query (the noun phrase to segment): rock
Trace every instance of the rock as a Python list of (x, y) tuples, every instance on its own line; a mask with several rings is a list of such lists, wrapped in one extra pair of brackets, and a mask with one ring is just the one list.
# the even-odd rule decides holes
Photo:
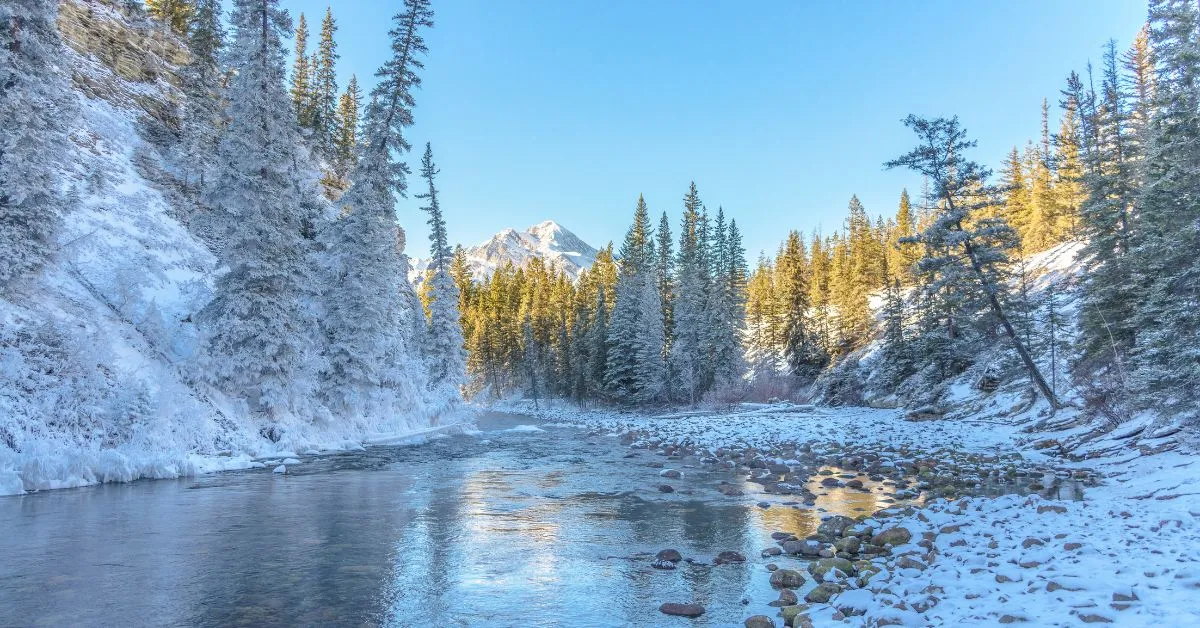
[(771, 507), (770, 503), (765, 501), (761, 501), (757, 503), (757, 506), (762, 509), (767, 509)]
[(794, 605), (798, 603), (799, 599), (795, 592), (790, 589), (785, 588), (780, 590), (778, 599), (769, 603), (768, 605), (774, 607), (781, 607)]
[(819, 550), (818, 556), (822, 558), (830, 558), (834, 557), (836, 553), (834, 549), (826, 547)]
[(1063, 545), (1063, 549), (1067, 551), (1073, 551), (1078, 549), (1082, 547), (1082, 544), (1077, 542), (1068, 542)]
[(861, 547), (861, 541), (856, 537), (852, 536), (848, 536), (839, 539), (835, 543), (835, 547), (838, 552), (842, 552), (850, 554), (857, 554)]
[(819, 525), (817, 529), (817, 535), (832, 539), (841, 536), (847, 528), (855, 524), (854, 520), (848, 517), (841, 515), (835, 515), (825, 519)]
[(665, 549), (660, 551), (656, 555), (656, 559), (676, 563), (682, 561), (682, 555), (676, 549)]
[(897, 567), (903, 569), (916, 569), (923, 572), (927, 567), (924, 563), (907, 556), (900, 559), (897, 564)]
[(1125, 592), (1114, 592), (1112, 595), (1112, 601), (1117, 602), (1127, 602), (1138, 601), (1139, 599), (1136, 593), (1130, 589)]
[(1078, 616), (1081, 621), (1085, 623), (1113, 623), (1113, 619), (1098, 614), (1093, 613), (1089, 614), (1081, 614)]
[(1023, 617), (1013, 615), (1009, 614), (1003, 614), (999, 619), (999, 623), (1004, 624), (1010, 624), (1020, 622), (1024, 622), (1029, 621)]
[(785, 625), (794, 625), (794, 618), (806, 610), (808, 610), (808, 604), (801, 604), (799, 605), (793, 605), (785, 606), (780, 609), (780, 615), (782, 616)]
[(872, 538), (872, 543), (879, 546), (884, 546), (888, 545), (897, 546), (907, 543), (911, 540), (911, 533), (905, 528), (897, 526), (879, 531)]
[(657, 487), (660, 492), (665, 493), (671, 493), (675, 492), (675, 488), (668, 484), (662, 484)]
[(800, 572), (789, 569), (778, 569), (771, 574), (770, 579), (771, 586), (778, 589), (795, 589), (801, 587), (807, 581)]
[(806, 601), (812, 603), (827, 603), (831, 597), (841, 592), (841, 587), (833, 583), (822, 583), (815, 588), (809, 591), (805, 598)]
[(756, 615), (745, 620), (744, 624), (745, 628), (775, 628), (775, 622), (770, 618), (764, 615)]
[(847, 575), (853, 575), (854, 571), (853, 564), (848, 560), (841, 558), (822, 558), (808, 565), (808, 570), (818, 582), (824, 581), (825, 577), (830, 571), (835, 569)]
[(698, 604), (684, 603), (664, 603), (659, 608), (660, 612), (669, 615), (693, 618), (703, 615), (705, 611), (704, 607)]
[(821, 486), (829, 488), (835, 488), (841, 486), (841, 481), (836, 478), (830, 477), (826, 477), (820, 481)]
[(652, 568), (663, 570), (672, 570), (676, 569), (676, 563), (670, 561), (662, 560), (656, 560), (651, 563)]
[(1034, 537), (1029, 537), (1024, 539), (1021, 544), (1024, 549), (1028, 549), (1034, 546), (1039, 546), (1044, 545), (1043, 541)]
[(287, 467), (283, 463), (273, 469), (273, 473), (286, 474), (287, 472)]
[(1043, 514), (1049, 512), (1060, 514), (1064, 514), (1068, 511), (1064, 506), (1056, 505), (1041, 505), (1043, 506), (1038, 506), (1037, 511), (1038, 514)]
[(795, 539), (795, 536), (793, 534), (785, 532), (778, 531), (772, 533), (771, 536), (772, 539), (778, 541)]
[(665, 469), (659, 473), (660, 476), (671, 479), (679, 479), (683, 476), (680, 471), (673, 469)]
[(742, 563), (746, 562), (746, 557), (738, 551), (724, 551), (719, 553), (714, 560), (714, 564), (719, 565), (734, 563)]
[(722, 493), (723, 495), (732, 497), (741, 496), (745, 493), (732, 484), (720, 484), (717, 488), (718, 492)]

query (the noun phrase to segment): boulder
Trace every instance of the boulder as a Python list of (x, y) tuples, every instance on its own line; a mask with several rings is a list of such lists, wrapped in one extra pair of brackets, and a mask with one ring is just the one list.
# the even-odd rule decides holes
[(682, 561), (682, 555), (676, 549), (665, 549), (660, 551), (656, 555), (656, 559), (676, 563)]
[(775, 622), (771, 618), (764, 615), (757, 615), (746, 619), (744, 623), (745, 628), (775, 628)]
[(704, 607), (698, 604), (686, 603), (664, 603), (659, 608), (660, 612), (669, 615), (693, 618), (703, 615), (705, 611)]
[(897, 546), (910, 542), (912, 536), (910, 531), (905, 528), (897, 526), (879, 531), (872, 538), (872, 543), (881, 547), (886, 545)]
[(772, 587), (782, 589), (795, 589), (801, 587), (807, 581), (800, 572), (789, 569), (778, 569), (771, 574), (770, 579), (770, 583)]
[(841, 587), (836, 584), (827, 582), (819, 585), (815, 588), (808, 592), (805, 598), (807, 602), (814, 603), (826, 603), (835, 595), (841, 592)]
[(714, 564), (719, 565), (734, 563), (742, 563), (746, 562), (746, 557), (738, 551), (724, 551), (719, 553), (714, 560)]

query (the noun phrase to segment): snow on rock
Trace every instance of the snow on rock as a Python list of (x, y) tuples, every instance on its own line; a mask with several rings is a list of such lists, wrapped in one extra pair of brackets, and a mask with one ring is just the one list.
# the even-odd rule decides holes
[[(467, 260), (475, 279), (483, 279), (489, 276), (497, 269), (510, 262), (516, 267), (524, 266), (533, 258), (540, 258), (564, 271), (572, 280), (577, 279), (581, 271), (590, 267), (595, 261), (598, 251), (570, 231), (553, 221), (547, 220), (523, 231), (507, 228), (478, 245), (465, 249)], [(421, 280), (428, 266), (428, 260), (415, 260), (410, 277), (415, 281)]]

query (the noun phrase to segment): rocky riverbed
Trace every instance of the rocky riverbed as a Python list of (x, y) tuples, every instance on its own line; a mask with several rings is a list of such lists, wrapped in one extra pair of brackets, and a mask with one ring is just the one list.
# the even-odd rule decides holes
[[(1196, 469), (1192, 458), (1177, 453), (1099, 457), (1085, 463), (1047, 456), (1043, 439), (1003, 424), (981, 430), (969, 422), (912, 423), (894, 412), (864, 410), (839, 413), (810, 410), (757, 409), (739, 414), (650, 417), (551, 409), (541, 415), (565, 423), (588, 426), (594, 434), (614, 434), (629, 448), (653, 453), (663, 461), (657, 478), (687, 477), (686, 464), (732, 471), (742, 482), (723, 482), (717, 489), (730, 499), (763, 498), (759, 506), (770, 511), (816, 509), (819, 516), (802, 526), (785, 517), (749, 568), (766, 570), (778, 597), (773, 600), (744, 599), (747, 627), (828, 625), (948, 625), (972, 623), (1171, 625), (1200, 624), (1200, 600), (1199, 501), (1179, 480)], [(856, 494), (864, 497), (858, 512), (831, 514), (822, 504)], [(689, 600), (664, 600), (663, 612), (669, 614)]]

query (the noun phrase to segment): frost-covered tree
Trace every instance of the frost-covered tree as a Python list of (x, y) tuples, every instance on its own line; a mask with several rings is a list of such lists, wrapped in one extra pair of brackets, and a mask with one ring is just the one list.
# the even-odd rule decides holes
[(390, 31), (393, 55), (376, 74), (381, 79), (372, 92), (372, 100), (366, 111), (364, 137), (350, 188), (340, 200), (342, 215), (324, 235), (330, 261), (327, 302), (328, 366), (323, 392), (329, 406), (342, 413), (390, 412), (415, 402), (426, 385), (425, 365), (421, 363), (413, 316), (419, 312), (424, 327), (423, 314), (407, 276), (408, 262), (403, 252), (403, 237), (395, 218), (395, 197), (405, 195), (407, 167), (399, 157), (411, 148), (403, 133), (412, 122), (413, 92), (419, 85), (420, 56), (427, 51), (421, 32), (432, 25), (433, 15), (427, 0), (406, 0), (404, 10), (395, 16), (395, 27)]
[(205, 198), (225, 223), (226, 234), (220, 262), (228, 270), (216, 280), (214, 299), (199, 313), (198, 322), (206, 337), (202, 373), (215, 386), (231, 396), (245, 400), (250, 410), (275, 418), (300, 410), (310, 390), (309, 366), (313, 357), (310, 343), (312, 324), (303, 301), (311, 291), (307, 245), (301, 234), (302, 178), (295, 152), (299, 140), (284, 83), (284, 51), (281, 37), (292, 28), (289, 17), (276, 0), (237, 0), (232, 18), (235, 36), (231, 51), (237, 72), (229, 87), (229, 127), (221, 139), (217, 169)]
[(67, 124), (73, 117), (75, 98), (70, 90), (63, 52), (56, 25), (58, 2), (51, 0), (12, 0), (0, 4), (0, 130), (0, 223), (0, 291), (4, 291), (16, 278), (41, 268), (55, 253), (55, 236), (67, 207), (58, 170), (70, 163), (70, 143)]
[(179, 159), (185, 182), (202, 190), (215, 161), (222, 123), (223, 76), (219, 59), (223, 48), (225, 34), (221, 18), (222, 8), (220, 0), (197, 0), (191, 12), (191, 25), (188, 38), (191, 58), (181, 71), (182, 87), (185, 96), (180, 118), (181, 140), (179, 147)]
[(1136, 379), (1135, 386), (1143, 405), (1163, 409), (1168, 413), (1180, 413), (1194, 420), (1200, 380), (1200, 343), (1195, 335), (1200, 326), (1200, 267), (1195, 256), (1200, 247), (1200, 147), (1197, 143), (1200, 133), (1200, 14), (1195, 3), (1182, 0), (1155, 0), (1150, 3), (1150, 36), (1158, 68), (1155, 98), (1145, 172), (1146, 183), (1138, 200), (1139, 216), (1132, 260), (1134, 275), (1146, 286), (1134, 309)]
[(452, 275), (453, 253), (449, 245), (445, 221), (439, 206), (435, 178), (439, 171), (434, 163), (431, 146), (427, 143), (421, 166), (421, 175), (429, 185), (426, 193), (416, 195), (427, 203), (421, 208), (429, 214), (428, 224), (430, 228), (431, 254), (429, 269), (429, 319), (427, 353), (430, 368), (429, 383), (435, 387), (445, 387), (455, 395), (464, 383), (466, 364), (466, 355), (460, 319), (460, 291)]
[(677, 278), (675, 298), (673, 304), (673, 334), (670, 359), (672, 373), (678, 398), (692, 404), (696, 403), (704, 391), (709, 358), (704, 354), (706, 333), (708, 284), (705, 240), (707, 231), (701, 213), (702, 205), (694, 181), (685, 197), (677, 257)]
[(352, 75), (348, 83), (346, 91), (339, 97), (338, 114), (338, 129), (334, 145), (335, 150), (334, 167), (335, 174), (341, 179), (346, 179), (355, 164), (358, 135), (359, 113), (362, 108), (362, 95), (357, 82), (356, 76)]
[(316, 54), (316, 66), (312, 70), (314, 79), (310, 87), (312, 94), (312, 113), (313, 143), (319, 154), (328, 159), (335, 157), (338, 131), (337, 107), (338, 103), (338, 89), (336, 77), (336, 63), (339, 56), (334, 38), (337, 28), (331, 9), (327, 7), (326, 13), (323, 19)]
[(1014, 241), (1011, 228), (1001, 219), (971, 219), (972, 214), (992, 205), (995, 193), (985, 184), (989, 172), (977, 163), (966, 159), (962, 152), (974, 146), (955, 118), (924, 119), (910, 114), (904, 123), (918, 135), (919, 145), (908, 153), (886, 164), (888, 168), (907, 167), (929, 178), (939, 205), (931, 223), (918, 238), (927, 246), (927, 254), (920, 264), (923, 271), (938, 273), (941, 281), (968, 273), (960, 271), (965, 265), (992, 314), (1011, 342), (1033, 383), (1054, 409), (1061, 405), (1040, 371), (1004, 309), (1006, 285), (1004, 279), (1004, 268), (1007, 262), (1004, 243)]
[(620, 251), (620, 263), (616, 291), (616, 299), (608, 326), (607, 359), (604, 387), (610, 398), (621, 403), (644, 403), (657, 400), (662, 393), (665, 377), (662, 358), (664, 338), (661, 303), (658, 297), (658, 279), (655, 267), (654, 240), (647, 207), (643, 197), (639, 196), (632, 224), (626, 235)]
[(308, 30), (306, 17), (304, 13), (299, 14), (294, 34), (293, 43), (294, 55), (290, 93), (297, 122), (302, 127), (308, 128), (312, 126), (311, 87), (310, 81), (311, 73), (307, 49), (308, 37)]

